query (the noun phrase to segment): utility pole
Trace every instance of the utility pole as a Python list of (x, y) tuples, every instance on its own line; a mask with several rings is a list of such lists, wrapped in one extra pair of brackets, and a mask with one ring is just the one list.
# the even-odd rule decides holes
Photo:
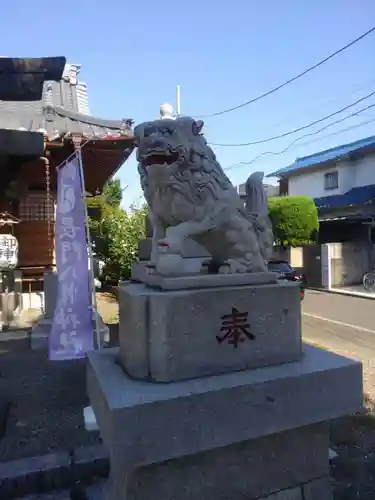
[(180, 116), (181, 112), (181, 102), (180, 89), (180, 85), (177, 85), (176, 88), (176, 113), (177, 117)]

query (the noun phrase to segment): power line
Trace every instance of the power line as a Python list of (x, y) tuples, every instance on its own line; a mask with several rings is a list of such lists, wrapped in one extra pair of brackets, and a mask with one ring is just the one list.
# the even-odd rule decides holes
[(256, 145), (270, 142), (278, 139), (283, 138), (306, 129), (311, 127), (341, 113), (363, 101), (375, 95), (375, 91), (369, 94), (346, 106), (338, 110), (323, 117), (308, 124), (284, 133), (261, 140), (246, 143), (232, 144), (228, 144), (214, 143), (208, 142), (209, 145), (221, 147), (242, 147)]
[(198, 118), (206, 118), (213, 117), (228, 113), (238, 109), (242, 108), (260, 100), (261, 99), (267, 97), (304, 76), (319, 67), (344, 51), (357, 43), (375, 31), (375, 26), (369, 30), (347, 44), (333, 53), (323, 59), (314, 65), (281, 84), (270, 90), (250, 100), (238, 105), (225, 109), (221, 111), (210, 114), (198, 116)]
[[(276, 128), (277, 129), (280, 125), (287, 124), (298, 116), (299, 117), (307, 112), (316, 111), (318, 105), (320, 109), (320, 107), (325, 109), (330, 107), (331, 105), (341, 103), (344, 97), (350, 97), (360, 92), (369, 90), (370, 88), (374, 88), (375, 84), (375, 79), (365, 81), (362, 85), (340, 95), (322, 102), (316, 103), (314, 107), (310, 106), (306, 108), (305, 107), (299, 108), (298, 115), (295, 113), (286, 116), (281, 120), (275, 123), (270, 123), (268, 127), (272, 129)], [(205, 135), (209, 135), (210, 129), (210, 124), (205, 124)], [(309, 101), (314, 100), (314, 97), (311, 97)]]
[(306, 141), (298, 145), (298, 146), (302, 146), (307, 145), (320, 140), (335, 136), (346, 132), (351, 130), (356, 129), (369, 124), (375, 122), (375, 118), (372, 118), (372, 119), (361, 122), (359, 124), (353, 125), (350, 126), (340, 130), (326, 134), (321, 137), (314, 138), (308, 141)]
[[(320, 107), (327, 107), (330, 105), (335, 104), (341, 101), (343, 97), (349, 97), (357, 93), (368, 89), (374, 87), (375, 83), (375, 79), (366, 80), (366, 84), (361, 85), (360, 87), (357, 87), (349, 92), (347, 92), (339, 97), (332, 98), (319, 104)], [(283, 124), (287, 123), (297, 116), (295, 113), (286, 117), (280, 121), (269, 125), (272, 128), (276, 128)], [(310, 107), (306, 108), (299, 109), (298, 116), (309, 110), (311, 111), (313, 108)], [(209, 130), (209, 125), (208, 128), (205, 124), (205, 131)], [(314, 108), (316, 110), (316, 104)]]
[[(342, 101), (343, 97), (350, 97), (358, 93), (369, 89), (374, 87), (375, 83), (375, 79), (371, 79), (366, 81), (366, 83), (354, 89), (339, 96), (336, 95), (333, 99), (331, 98), (325, 101), (318, 103), (319, 107), (326, 108), (334, 104), (338, 104)], [(298, 115), (294, 113), (279, 121), (269, 125), (272, 128), (276, 128), (280, 126), (289, 122)], [(314, 107), (309, 106), (306, 108), (299, 108), (298, 117), (307, 111), (316, 110), (317, 106), (316, 103)], [(314, 96), (312, 96), (310, 100), (314, 100)]]
[[(306, 137), (316, 135), (320, 133), (324, 130), (335, 125), (360, 114), (374, 107), (375, 107), (375, 103), (362, 109), (343, 118), (331, 123), (314, 132), (307, 134), (301, 136), (296, 139), (284, 149), (278, 152), (266, 152), (262, 153), (249, 161), (245, 161), (239, 162), (223, 169), (226, 171), (231, 170), (240, 166), (245, 165), (250, 165), (254, 163), (262, 157), (268, 155), (278, 156), (283, 154), (291, 148), (300, 140)], [(353, 129), (366, 125), (375, 121), (375, 117), (373, 119), (354, 125), (333, 133), (302, 143), (301, 145), (306, 145), (316, 141), (340, 134)]]
[[(265, 152), (257, 156), (249, 161), (236, 163), (224, 169), (225, 171), (230, 170), (239, 166), (244, 165), (249, 165), (260, 159), (262, 157), (268, 155), (278, 156), (283, 154), (286, 152), (300, 140), (306, 137), (316, 135), (320, 133), (328, 128), (348, 119), (358, 115), (363, 112), (374, 107), (375, 107), (375, 103), (370, 105), (365, 108), (332, 123), (327, 125), (316, 131), (308, 134), (305, 134), (296, 139), (288, 146), (282, 150), (278, 152)], [(375, 119), (371, 119), (362, 123), (348, 127), (339, 131), (328, 134), (322, 137), (313, 139), (305, 142), (299, 145), (306, 145), (316, 141), (317, 140), (325, 139), (325, 138), (340, 134), (345, 132), (373, 122), (375, 121)]]

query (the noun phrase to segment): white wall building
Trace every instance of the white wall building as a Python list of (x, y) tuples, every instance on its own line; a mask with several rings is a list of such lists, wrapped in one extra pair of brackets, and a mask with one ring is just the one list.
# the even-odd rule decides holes
[(314, 199), (320, 221), (318, 242), (322, 244), (303, 248), (303, 260), (302, 265), (308, 277), (308, 282), (314, 286), (341, 287), (356, 285), (362, 283), (363, 275), (375, 266), (375, 135), (347, 144), (298, 159), (291, 165), (272, 173), (268, 177), (275, 176), (279, 178), (281, 194), (296, 195), (307, 195)]
[(336, 195), (342, 195), (346, 193), (351, 189), (371, 185), (375, 185), (375, 153), (373, 153), (354, 161), (347, 159), (338, 160), (334, 165), (318, 168), (314, 171), (297, 173), (289, 178), (288, 189), (290, 195), (307, 194), (313, 198), (317, 198)]
[(318, 207), (355, 205), (370, 202), (375, 196), (375, 138), (374, 136), (312, 155), (298, 159), (291, 165), (268, 175), (278, 177), (288, 195), (307, 195), (312, 197)]

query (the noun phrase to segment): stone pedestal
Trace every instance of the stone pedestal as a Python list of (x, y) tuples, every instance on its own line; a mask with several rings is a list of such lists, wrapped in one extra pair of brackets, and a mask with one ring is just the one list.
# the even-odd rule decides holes
[[(120, 363), (128, 374), (135, 378), (147, 378), (159, 382), (167, 382), (293, 361), (301, 358), (301, 320), (299, 287), (291, 282), (263, 285), (229, 286), (222, 287), (164, 291), (150, 288), (142, 284), (125, 285), (120, 287), (119, 299), (120, 307)], [(242, 279), (247, 275), (233, 275), (233, 279)], [(227, 276), (217, 276), (223, 279)]]
[(126, 376), (117, 362), (118, 349), (90, 353), (88, 365), (88, 391), (103, 440), (109, 451), (111, 462), (110, 490), (107, 497), (111, 500), (140, 500), (154, 498), (160, 500), (264, 499), (277, 500), (284, 497), (299, 500), (331, 500), (328, 476), (328, 433), (324, 421), (360, 410), (362, 403), (362, 371), (360, 363), (305, 344), (304, 355), (299, 361), (233, 373), (165, 384), (158, 384), (133, 380)]
[(120, 289), (120, 348), (88, 353), (88, 392), (99, 429), (110, 456), (111, 466), (108, 500), (256, 500), (332, 500), (329, 477), (327, 421), (360, 410), (362, 406), (362, 368), (360, 363), (302, 343), (300, 290), (298, 284), (277, 282), (273, 273), (248, 274), (171, 276), (145, 275), (142, 283), (123, 285)]
[(22, 273), (18, 270), (9, 270), (9, 272), (0, 272), (0, 307), (1, 309), (0, 330), (4, 329), (5, 330), (9, 329), (10, 325), (15, 326), (17, 325), (23, 308), (22, 299)]
[(51, 270), (44, 273), (44, 315), (40, 320), (33, 328), (31, 332), (31, 348), (34, 349), (45, 348), (47, 345), (49, 333), (52, 325), (52, 321), (57, 299), (58, 287), (58, 280), (57, 273)]

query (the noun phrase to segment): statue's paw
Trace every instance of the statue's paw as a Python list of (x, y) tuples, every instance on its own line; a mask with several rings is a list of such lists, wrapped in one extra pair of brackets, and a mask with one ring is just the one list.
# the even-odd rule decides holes
[(203, 273), (210, 274), (216, 274), (220, 273), (220, 269), (223, 267), (222, 264), (217, 261), (214, 261), (212, 258), (211, 260), (207, 260), (202, 263), (201, 270)]
[(228, 260), (229, 272), (232, 273), (244, 273), (248, 272), (247, 266), (236, 260), (230, 259)]
[(247, 267), (247, 266), (238, 261), (232, 259), (228, 259), (228, 261), (221, 265), (219, 269), (219, 273), (222, 274), (227, 274), (244, 273), (248, 272)]
[(219, 274), (230, 274), (231, 272), (230, 267), (228, 263), (223, 263), (219, 268)]
[(158, 241), (158, 254), (163, 253), (163, 254), (167, 253), (176, 254), (182, 254), (183, 246), (180, 240), (175, 239), (171, 238), (165, 238)]

